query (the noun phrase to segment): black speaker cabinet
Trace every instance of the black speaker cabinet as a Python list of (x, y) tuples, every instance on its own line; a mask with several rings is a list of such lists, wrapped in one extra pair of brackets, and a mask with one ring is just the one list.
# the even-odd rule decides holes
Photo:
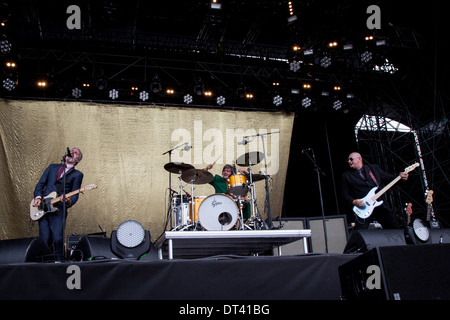
[[(82, 261), (96, 260), (109, 259), (121, 259), (112, 252), (111, 247), (111, 240), (109, 237), (97, 236), (88, 235), (81, 238), (76, 247), (71, 253), (71, 260)], [(150, 250), (147, 254), (139, 259), (140, 261), (144, 261), (159, 260), (156, 248), (151, 244)]]
[[(325, 216), (325, 228), (324, 226), (323, 219), (320, 217), (307, 218), (307, 229), (311, 229), (311, 236), (308, 240), (310, 245), (310, 252), (318, 253), (322, 253), (326, 252), (328, 247), (328, 253), (342, 253), (344, 248), (347, 243), (348, 237), (346, 216), (342, 215), (338, 215), (334, 216)], [(326, 233), (327, 247), (325, 244), (325, 229)]]
[(12, 239), (4, 240), (0, 241), (0, 264), (22, 263), (27, 262), (43, 262), (51, 259), (52, 252), (47, 246), (41, 238), (37, 237), (30, 238), (26, 238)]
[[(338, 267), (343, 299), (347, 300), (358, 299), (399, 300), (450, 300), (450, 244), (430, 244), (428, 245), (412, 245), (385, 247), (378, 247), (371, 250)], [(379, 288), (374, 284), (379, 282)]]
[(71, 254), (72, 259), (80, 261), (96, 260), (103, 259), (107, 259), (118, 258), (111, 252), (110, 243), (110, 238), (106, 237), (98, 236), (83, 236), (80, 240)]
[(377, 247), (390, 246), (395, 246), (406, 245), (405, 237), (403, 229), (364, 229), (360, 230), (353, 230), (347, 243), (343, 251), (345, 253), (363, 253)]
[[(273, 223), (274, 227), (278, 228), (281, 230), (301, 230), (305, 229), (306, 224), (305, 222), (305, 218), (280, 218), (278, 219), (274, 219)], [(303, 246), (303, 240), (299, 240), (280, 246), (281, 251), (281, 255), (292, 255), (301, 254), (305, 253)], [(276, 247), (273, 251), (273, 255), (279, 255), (280, 253)]]

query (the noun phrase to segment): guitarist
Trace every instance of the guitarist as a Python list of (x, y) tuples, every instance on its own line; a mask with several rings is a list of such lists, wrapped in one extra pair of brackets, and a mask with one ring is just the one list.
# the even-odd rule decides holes
[[(384, 187), (382, 183), (389, 182), (397, 177), (383, 171), (378, 165), (365, 165), (360, 154), (355, 151), (349, 155), (347, 160), (350, 169), (342, 174), (342, 195), (345, 205), (351, 209), (354, 205), (361, 208), (365, 206), (362, 200), (369, 192), (373, 187), (379, 186), (379, 190)], [(355, 216), (355, 228), (363, 229), (368, 228), (369, 224), (374, 221), (378, 222), (386, 229), (395, 229), (400, 227), (388, 203), (383, 194), (382, 198), (383, 204), (375, 208), (373, 214), (366, 219), (361, 219)], [(405, 181), (408, 179), (408, 173), (401, 172), (400, 175), (402, 180)]]
[[(50, 164), (46, 169), (39, 180), (35, 188), (34, 195), (34, 206), (39, 207), (43, 198), (55, 190), (60, 197), (63, 193), (63, 183), (65, 174), (65, 191), (68, 193), (81, 188), (83, 177), (83, 173), (74, 168), (82, 160), (82, 153), (80, 149), (75, 147), (71, 149), (65, 157), (65, 162), (63, 165), (59, 164)], [(39, 220), (39, 235), (46, 244), (51, 248), (52, 244), (55, 246), (55, 256), (57, 261), (63, 261), (64, 257), (64, 225), (67, 215), (67, 211), (63, 213), (63, 205), (61, 201), (54, 205), (60, 210), (47, 214)], [(79, 194), (76, 194), (69, 198), (66, 198), (66, 209), (71, 207), (77, 202)]]

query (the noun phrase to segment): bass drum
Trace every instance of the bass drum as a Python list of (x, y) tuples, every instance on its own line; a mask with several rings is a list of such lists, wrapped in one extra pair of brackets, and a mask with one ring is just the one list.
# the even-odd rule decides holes
[(237, 222), (239, 214), (239, 209), (234, 200), (223, 194), (214, 194), (205, 198), (200, 205), (198, 213), (199, 220), (202, 227), (209, 231), (225, 231), (229, 230), (235, 226)]

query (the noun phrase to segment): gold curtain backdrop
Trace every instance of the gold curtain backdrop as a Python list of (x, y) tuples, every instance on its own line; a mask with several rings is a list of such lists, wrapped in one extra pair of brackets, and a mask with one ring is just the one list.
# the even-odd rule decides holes
[[(67, 147), (79, 147), (83, 153), (83, 159), (76, 168), (84, 173), (83, 185), (96, 184), (98, 188), (81, 194), (78, 203), (69, 210), (66, 227), (66, 234), (86, 234), (100, 231), (99, 225), (108, 235), (124, 221), (132, 219), (138, 221), (151, 232), (153, 242), (163, 232), (167, 215), (169, 178), (173, 189), (179, 191), (180, 181), (177, 174), (171, 174), (163, 168), (167, 162), (182, 162), (190, 164), (197, 168), (203, 168), (216, 161), (211, 173), (220, 175), (224, 163), (231, 163), (246, 152), (255, 151), (265, 152), (270, 180), (271, 209), (273, 219), (281, 215), (290, 144), (294, 117), (292, 113), (221, 110), (196, 108), (103, 104), (81, 102), (0, 100), (0, 194), (2, 205), (1, 216), (0, 240), (25, 237), (38, 235), (38, 223), (30, 228), (29, 208), (35, 186), (45, 168), (52, 163), (60, 163)], [(265, 181), (257, 181), (256, 185), (258, 209), (264, 213)], [(215, 192), (210, 184), (194, 185), (194, 196), (208, 196)], [(252, 166), (254, 173), (265, 172), (264, 161)], [(260, 136), (247, 138), (248, 144), (237, 144), (250, 135), (263, 134), (265, 144)], [(165, 152), (177, 146), (182, 146), (173, 151), (171, 160)], [(183, 182), (184, 189), (191, 194), (191, 187)], [(193, 148), (186, 151), (183, 147), (186, 143)]]

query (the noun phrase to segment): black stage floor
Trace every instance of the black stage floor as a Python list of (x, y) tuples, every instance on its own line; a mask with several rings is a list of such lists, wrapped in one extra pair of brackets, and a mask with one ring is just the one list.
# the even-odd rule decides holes
[(105, 260), (55, 263), (33, 262), (0, 265), (0, 299), (5, 300), (35, 300), (54, 299), (69, 300), (73, 299), (90, 300), (249, 300), (255, 301), (278, 300), (339, 300), (341, 296), (341, 287), (339, 278), (338, 267), (358, 256), (353, 254), (302, 254), (287, 256), (221, 256), (196, 259), (184, 259), (141, 261), (117, 260)]

